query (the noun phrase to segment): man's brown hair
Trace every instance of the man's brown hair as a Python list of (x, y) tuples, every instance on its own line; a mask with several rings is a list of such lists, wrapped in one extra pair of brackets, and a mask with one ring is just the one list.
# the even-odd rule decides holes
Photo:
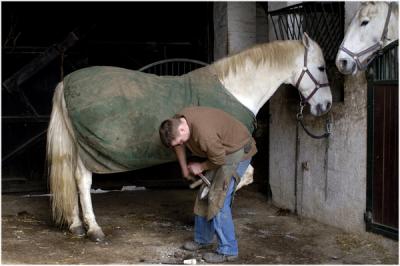
[(175, 115), (174, 117), (163, 121), (160, 126), (159, 129), (159, 133), (161, 141), (166, 147), (171, 148), (172, 148), (171, 142), (178, 136), (178, 128), (181, 122), (180, 119), (181, 116), (177, 116)]

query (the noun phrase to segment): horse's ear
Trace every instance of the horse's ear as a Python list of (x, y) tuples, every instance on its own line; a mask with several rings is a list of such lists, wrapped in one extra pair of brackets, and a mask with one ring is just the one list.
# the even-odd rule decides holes
[(303, 35), (302, 40), (303, 44), (307, 49), (310, 48), (310, 44), (311, 44), (310, 38), (306, 32), (304, 32)]

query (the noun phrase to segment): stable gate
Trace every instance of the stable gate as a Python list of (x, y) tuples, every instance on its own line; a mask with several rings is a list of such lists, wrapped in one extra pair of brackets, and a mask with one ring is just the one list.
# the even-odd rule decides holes
[(398, 150), (398, 76), (398, 40), (383, 49), (382, 54), (378, 56), (370, 66), (368, 70), (368, 130), (367, 195), (367, 208), (365, 216), (367, 231), (379, 233), (398, 240)]

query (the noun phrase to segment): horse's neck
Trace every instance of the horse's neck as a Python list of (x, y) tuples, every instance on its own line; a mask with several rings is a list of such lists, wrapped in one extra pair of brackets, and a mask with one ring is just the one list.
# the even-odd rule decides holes
[(276, 91), (282, 83), (288, 83), (293, 74), (293, 70), (288, 68), (286, 69), (281, 69), (270, 67), (255, 67), (253, 63), (249, 63), (242, 71), (237, 71), (237, 74), (230, 73), (225, 77), (221, 79), (221, 82), (230, 93), (234, 95), (239, 102), (240, 102), (256, 115), (262, 107)]

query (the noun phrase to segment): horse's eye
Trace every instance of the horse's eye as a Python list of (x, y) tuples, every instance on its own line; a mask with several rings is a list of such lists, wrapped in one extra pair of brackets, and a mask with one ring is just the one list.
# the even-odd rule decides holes
[(370, 22), (368, 20), (364, 20), (363, 22), (362, 20), (361, 26), (365, 26)]
[(322, 72), (326, 71), (325, 70), (325, 67), (324, 66), (321, 66), (317, 68)]

